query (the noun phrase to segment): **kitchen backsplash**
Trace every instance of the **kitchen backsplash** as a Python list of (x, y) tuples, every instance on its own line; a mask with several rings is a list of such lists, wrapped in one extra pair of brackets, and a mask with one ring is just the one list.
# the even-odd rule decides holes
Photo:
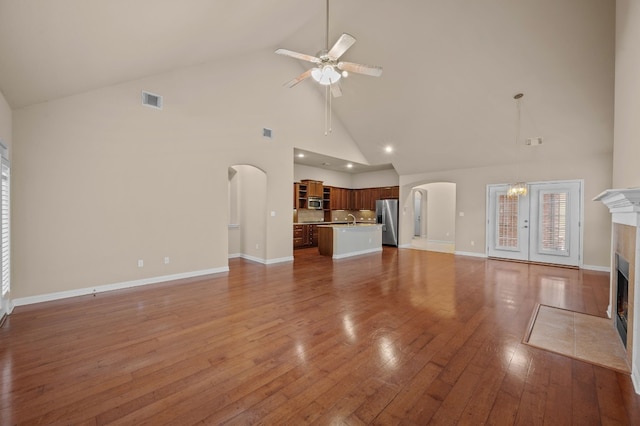
[(324, 212), (321, 210), (317, 210), (297, 209), (297, 220), (295, 219), (296, 215), (296, 210), (294, 210), (294, 222), (302, 223), (307, 222), (320, 222), (324, 220)]
[(347, 214), (352, 214), (355, 216), (357, 221), (371, 222), (375, 222), (376, 218), (375, 211), (369, 210), (331, 210), (331, 221), (350, 221), (354, 219)]
[[(376, 220), (375, 211), (367, 210), (332, 210), (331, 212), (330, 221), (350, 221), (354, 219), (347, 215), (353, 214), (358, 222), (370, 222), (375, 223)], [(318, 210), (297, 209), (299, 210), (294, 210), (293, 222), (297, 223), (320, 222), (325, 221), (325, 212)]]

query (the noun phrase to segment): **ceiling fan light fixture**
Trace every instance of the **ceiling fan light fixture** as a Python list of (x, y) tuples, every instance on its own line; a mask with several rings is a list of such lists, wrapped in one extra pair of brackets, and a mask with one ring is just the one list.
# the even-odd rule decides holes
[(317, 82), (322, 85), (327, 86), (338, 82), (341, 78), (341, 74), (335, 70), (334, 66), (328, 65), (324, 65), (326, 66), (313, 68), (311, 71), (311, 77)]

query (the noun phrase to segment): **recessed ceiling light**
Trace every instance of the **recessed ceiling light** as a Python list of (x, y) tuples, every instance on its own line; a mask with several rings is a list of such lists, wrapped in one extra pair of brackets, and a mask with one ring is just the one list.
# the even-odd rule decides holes
[(300, 158), (303, 158), (305, 155), (302, 153), (300, 153), (296, 155)]
[(353, 164), (349, 163), (345, 166), (348, 168), (353, 168)]
[(387, 145), (384, 149), (386, 153), (392, 153), (393, 151), (393, 147), (391, 145)]

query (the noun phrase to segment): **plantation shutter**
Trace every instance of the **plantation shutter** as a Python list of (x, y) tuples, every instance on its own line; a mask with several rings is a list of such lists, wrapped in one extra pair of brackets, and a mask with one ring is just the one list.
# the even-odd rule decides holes
[(539, 216), (539, 230), (540, 234), (538, 251), (542, 253), (568, 256), (568, 235), (569, 195), (569, 191), (540, 191), (540, 201), (541, 210)]
[(2, 147), (1, 172), (0, 197), (0, 280), (2, 284), (2, 296), (6, 295), (10, 289), (10, 170), (8, 158), (6, 158), (6, 148)]
[(500, 249), (507, 250), (511, 249), (516, 251), (518, 248), (519, 236), (518, 232), (519, 214), (519, 202), (518, 197), (510, 197), (505, 194), (500, 194), (498, 197), (498, 208), (496, 232), (496, 247)]

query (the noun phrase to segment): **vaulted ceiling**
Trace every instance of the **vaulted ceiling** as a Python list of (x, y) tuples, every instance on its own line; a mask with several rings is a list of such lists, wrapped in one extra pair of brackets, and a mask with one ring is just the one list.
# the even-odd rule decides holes
[[(516, 128), (515, 93), (523, 92), (520, 138), (544, 137), (544, 144), (522, 154), (536, 161), (612, 152), (615, 2), (600, 0), (485, 0), (335, 0), (331, 2), (330, 43), (345, 31), (357, 38), (356, 44), (344, 55), (343, 60), (383, 66), (382, 78), (351, 75), (342, 84), (344, 95), (333, 103), (334, 112), (372, 165), (391, 162), (400, 174), (501, 164), (513, 160)], [(0, 90), (14, 109), (113, 84), (262, 49), (285, 48), (313, 55), (325, 45), (325, 0), (254, 0), (241, 2), (229, 0), (0, 0)], [(391, 158), (382, 149), (389, 144), (396, 148)], [(273, 61), (297, 61), (273, 54)], [(301, 73), (310, 64), (299, 62)], [(282, 75), (283, 83), (296, 75)]]

